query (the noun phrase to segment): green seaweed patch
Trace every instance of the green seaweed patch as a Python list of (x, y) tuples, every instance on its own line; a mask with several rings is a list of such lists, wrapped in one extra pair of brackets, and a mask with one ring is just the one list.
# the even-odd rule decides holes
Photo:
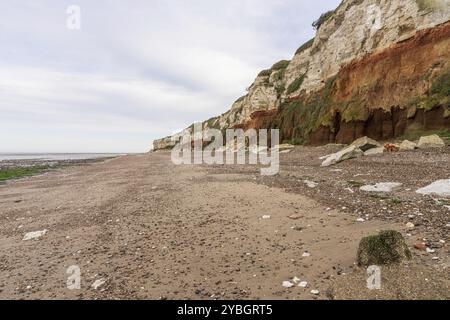
[(401, 233), (391, 230), (389, 231), (381, 231), (378, 235), (366, 237), (361, 240), (358, 252), (358, 266), (381, 265), (397, 264), (407, 259), (411, 259), (412, 257), (411, 253)]
[(8, 169), (4, 169), (0, 170), (0, 181), (5, 181), (13, 179), (17, 179), (25, 177), (30, 176), (36, 175), (44, 172), (51, 168), (48, 166), (34, 166), (32, 167), (14, 168)]

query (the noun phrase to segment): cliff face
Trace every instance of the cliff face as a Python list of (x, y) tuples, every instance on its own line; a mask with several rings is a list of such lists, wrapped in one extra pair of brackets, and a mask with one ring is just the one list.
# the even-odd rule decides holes
[[(323, 15), (318, 21), (318, 29), (316, 37), (299, 48), (291, 61), (279, 61), (271, 69), (262, 71), (250, 87), (247, 95), (237, 100), (227, 113), (204, 122), (204, 128), (279, 128), (282, 140), (295, 140), (300, 143), (321, 144), (332, 142), (347, 143), (363, 135), (368, 135), (376, 139), (387, 139), (413, 131), (450, 129), (450, 0), (344, 0), (334, 12)], [(171, 147), (169, 137), (154, 142), (155, 150)]]

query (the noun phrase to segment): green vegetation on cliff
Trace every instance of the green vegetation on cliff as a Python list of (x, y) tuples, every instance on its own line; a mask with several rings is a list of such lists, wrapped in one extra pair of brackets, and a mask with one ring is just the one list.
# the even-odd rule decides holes
[(291, 94), (299, 89), (303, 83), (303, 82), (305, 78), (306, 74), (304, 74), (302, 75), (296, 79), (289, 85), (287, 89), (287, 93), (288, 95)]

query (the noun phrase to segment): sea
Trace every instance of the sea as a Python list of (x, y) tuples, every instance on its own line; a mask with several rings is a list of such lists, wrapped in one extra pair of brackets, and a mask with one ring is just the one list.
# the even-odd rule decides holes
[(74, 160), (83, 160), (103, 158), (113, 157), (120, 156), (126, 154), (99, 153), (0, 153), (0, 161), (23, 160), (36, 160), (51, 161)]

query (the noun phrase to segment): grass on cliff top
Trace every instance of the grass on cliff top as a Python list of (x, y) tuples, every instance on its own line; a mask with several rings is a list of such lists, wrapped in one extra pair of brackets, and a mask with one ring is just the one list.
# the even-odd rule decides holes
[(9, 180), (13, 179), (17, 179), (42, 173), (47, 170), (49, 169), (49, 167), (43, 166), (36, 166), (34, 167), (21, 168), (1, 169), (0, 172), (0, 182)]

